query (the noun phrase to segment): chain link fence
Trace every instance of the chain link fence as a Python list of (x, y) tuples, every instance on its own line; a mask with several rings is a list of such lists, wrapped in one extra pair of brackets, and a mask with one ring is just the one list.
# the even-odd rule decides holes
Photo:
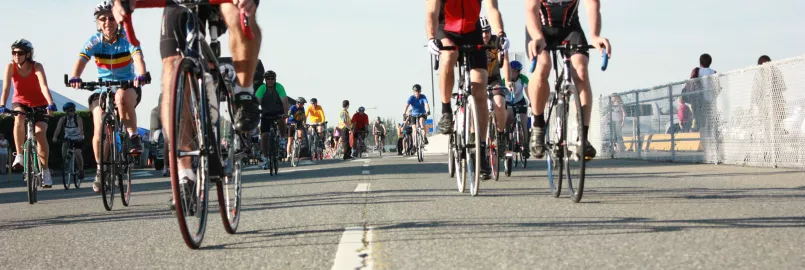
[(591, 121), (591, 129), (600, 131), (590, 133), (590, 141), (600, 149), (601, 155), (615, 158), (638, 159), (664, 161), (724, 164), (769, 167), (805, 168), (805, 56), (765, 63), (761, 65), (674, 83), (598, 97)]

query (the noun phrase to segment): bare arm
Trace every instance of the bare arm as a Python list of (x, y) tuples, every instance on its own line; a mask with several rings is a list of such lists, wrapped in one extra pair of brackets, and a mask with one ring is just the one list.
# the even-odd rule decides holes
[(407, 114), (409, 106), (410, 106), (410, 104), (406, 104), (405, 106), (403, 115)]
[(87, 64), (87, 60), (82, 57), (79, 57), (79, 58), (74, 65), (73, 70), (71, 76), (71, 78), (78, 77), (80, 77), (84, 70)]
[(498, 8), (497, 0), (485, 0), (488, 17), (492, 30), (499, 35), (502, 32), (504, 32), (504, 27), (501, 14)]
[(64, 117), (60, 118), (58, 122), (55, 131), (54, 129), (53, 140), (54, 142), (57, 141), (58, 136), (60, 132), (61, 131), (66, 118), (67, 118), (66, 114)]
[(441, 7), (441, 0), (427, 0), (426, 6), (427, 8), (426, 17), (427, 15), (426, 22), (426, 33), (429, 40), (436, 38), (436, 33), (438, 22), (439, 11)]
[(601, 25), (600, 2), (600, 0), (585, 0), (585, 4), (587, 8), (588, 21), (592, 37), (600, 37)]
[(0, 101), (1, 105), (6, 105), (5, 103), (8, 99), (12, 74), (11, 68), (12, 68), (13, 63), (9, 63), (11, 64), (8, 64), (4, 73), (4, 78), (2, 88), (2, 100)]
[(541, 27), (542, 25), (539, 16), (540, 13), (539, 2), (538, 0), (526, 0), (526, 24), (528, 32), (532, 40), (542, 39), (543, 35)]
[(136, 74), (139, 75), (144, 75), (146, 72), (146, 66), (144, 61), (143, 56), (141, 53), (137, 53), (132, 56)]
[(41, 90), (47, 101), (49, 105), (54, 104), (50, 91), (49, 87), (48, 87), (46, 75), (43, 66), (41, 65), (42, 64), (37, 62), (35, 67), (36, 71), (36, 74), (39, 80)]
[(83, 138), (84, 135), (84, 131), (83, 120), (81, 117), (77, 116), (77, 120), (80, 133), (80, 134)]
[[(508, 53), (504, 52), (501, 61), (503, 61), (503, 64), (501, 68), (501, 72), (503, 76), (502, 76), (505, 81), (508, 84), (513, 84), (512, 78), (510, 78), (510, 62), (508, 57)], [(512, 91), (515, 89), (509, 89)]]

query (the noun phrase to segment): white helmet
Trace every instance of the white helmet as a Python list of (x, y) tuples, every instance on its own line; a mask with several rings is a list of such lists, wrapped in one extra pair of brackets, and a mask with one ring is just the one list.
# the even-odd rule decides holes
[(11, 49), (15, 48), (19, 48), (29, 53), (33, 53), (33, 46), (31, 42), (25, 39), (21, 39), (14, 41), (11, 46)]
[(112, 11), (112, 7), (111, 3), (107, 2), (108, 1), (103, 1), (95, 7), (94, 11), (94, 15), (97, 19), (98, 15)]
[(487, 18), (488, 17), (480, 17), (479, 21), (480, 21), (482, 31), (486, 32), (490, 32), (491, 31), (491, 27)]

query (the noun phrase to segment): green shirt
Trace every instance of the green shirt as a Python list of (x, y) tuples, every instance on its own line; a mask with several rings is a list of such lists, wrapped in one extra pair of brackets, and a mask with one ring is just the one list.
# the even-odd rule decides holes
[[(279, 95), (280, 99), (284, 98), (287, 96), (284, 88), (280, 83), (276, 82), (275, 83), (275, 88), (277, 92)], [(262, 99), (263, 96), (267, 90), (266, 88), (266, 84), (262, 84), (258, 89), (255, 95), (258, 99)]]

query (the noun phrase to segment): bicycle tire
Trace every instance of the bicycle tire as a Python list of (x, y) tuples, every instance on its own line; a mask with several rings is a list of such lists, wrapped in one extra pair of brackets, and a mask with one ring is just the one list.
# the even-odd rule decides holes
[(69, 190), (70, 188), (70, 170), (70, 165), (71, 163), (70, 158), (72, 158), (68, 155), (64, 160), (65, 160), (63, 164), (64, 164), (62, 168), (62, 173), (61, 173), (63, 185), (65, 190)]
[[(227, 233), (232, 234), (236, 233), (238, 228), (241, 215), (242, 189), (242, 166), (239, 161), (235, 158), (237, 151), (234, 147), (230, 147), (228, 151), (232, 161), (232, 174), (225, 177), (217, 182), (217, 191), (219, 206), (219, 210), (224, 228)], [(231, 145), (239, 145), (239, 140), (240, 136), (232, 136)], [(231, 129), (230, 134), (234, 134), (234, 127), (230, 125), (224, 128)]]
[(511, 157), (506, 157), (504, 163), (504, 172), (507, 177), (510, 177), (512, 172), (512, 163), (513, 158)]
[(418, 161), (421, 162), (425, 161), (424, 160), (424, 153), (423, 140), (421, 132), (422, 131), (418, 131), (417, 134), (417, 140), (416, 144)]
[(115, 145), (114, 132), (115, 130), (112, 124), (110, 124), (112, 115), (105, 114), (102, 119), (103, 119), (101, 131), (100, 153), (101, 159), (101, 191), (104, 208), (108, 211), (112, 210), (114, 203), (114, 192), (115, 168), (114, 163), (115, 161), (113, 156), (116, 152)]
[(298, 165), (298, 160), (297, 160), (299, 149), (299, 141), (298, 139), (294, 141), (291, 151), (290, 160), (292, 167), (297, 167)]
[[(564, 164), (567, 175), (568, 185), (568, 191), (570, 192), (572, 201), (576, 203), (580, 202), (583, 194), (586, 171), (586, 159), (584, 155), (584, 151), (587, 139), (583, 133), (583, 112), (578, 90), (572, 86), (568, 104), (576, 107), (567, 107), (566, 112), (567, 119), (564, 124), (565, 126), (565, 134), (566, 142), (572, 142), (565, 145), (564, 150)], [(571, 120), (575, 122), (574, 129), (569, 128)], [(576, 165), (578, 168), (574, 170), (573, 165)], [(573, 114), (571, 109), (575, 109)], [(571, 115), (575, 118), (570, 119)], [(575, 134), (570, 132), (575, 131)], [(574, 137), (576, 141), (573, 141)]]
[(561, 195), (562, 184), (564, 176), (564, 162), (563, 160), (564, 152), (562, 144), (563, 138), (562, 128), (561, 128), (564, 118), (559, 116), (564, 113), (563, 111), (563, 105), (549, 105), (549, 118), (546, 122), (545, 129), (546, 138), (545, 138), (547, 170), (549, 187), (552, 197), (557, 198)]
[(448, 173), (450, 177), (450, 178), (454, 177), (456, 172), (455, 155), (455, 138), (453, 134), (449, 134), (448, 155)]
[[(473, 196), (477, 196), (479, 192), (480, 181), (481, 179), (480, 172), (481, 160), (480, 156), (482, 151), (486, 149), (480, 149), (480, 126), (478, 116), (478, 109), (473, 97), (469, 97), (467, 107), (468, 112), (467, 119), (472, 124), (473, 132), (472, 131), (473, 136), (465, 136), (468, 141), (468, 145), (472, 143), (472, 147), (468, 148), (466, 152), (468, 168), (468, 177), (470, 181), (470, 194)], [(468, 124), (464, 126), (467, 128)]]
[(490, 111), (487, 127), (487, 149), (484, 150), (487, 151), (491, 169), (492, 177), (495, 181), (499, 181), (499, 175), (500, 171), (498, 150), (497, 139), (497, 130), (494, 113)]
[(121, 141), (123, 152), (119, 153), (118, 154), (120, 158), (120, 164), (116, 166), (121, 169), (117, 174), (118, 180), (118, 184), (120, 191), (121, 202), (125, 207), (129, 206), (131, 199), (131, 166), (134, 164), (131, 162), (132, 156), (128, 154), (129, 144), (127, 136), (121, 136)]
[(465, 145), (464, 130), (463, 126), (466, 120), (465, 107), (459, 107), (456, 111), (454, 119), (454, 123), (456, 149), (455, 148), (456, 154), (455, 159), (457, 172), (455, 176), (456, 178), (458, 191), (463, 194), (466, 189), (467, 167), (467, 162), (465, 152), (466, 150)]
[(26, 180), (28, 200), (29, 204), (34, 204), (37, 200), (36, 196), (38, 190), (38, 186), (37, 182), (35, 178), (34, 166), (36, 160), (32, 154), (33, 152), (32, 142), (30, 140), (25, 142), (24, 158), (25, 173)]
[(526, 147), (528, 147), (525, 141), (525, 138), (528, 138), (524, 128), (521, 125), (517, 124), (517, 129), (520, 135), (521, 134), (523, 135), (521, 136), (518, 135), (518, 143), (520, 146), (519, 152), (518, 154), (522, 163), (522, 167), (526, 169), (527, 159), (525, 155), (526, 151)]
[[(181, 235), (186, 245), (193, 250), (199, 248), (203, 240), (206, 228), (210, 187), (207, 174), (208, 162), (206, 157), (200, 153), (204, 142), (207, 121), (197, 118), (203, 115), (207, 115), (208, 111), (201, 111), (200, 100), (204, 98), (205, 92), (200, 90), (198, 71), (203, 69), (197, 64), (195, 59), (183, 58), (179, 62), (172, 83), (172, 95), (170, 95), (170, 110), (174, 117), (170, 117), (168, 125), (172, 129), (168, 132), (169, 150), (169, 162), (170, 176), (173, 196), (175, 200), (175, 211)], [(178, 172), (180, 153), (183, 158), (190, 158), (192, 163), (197, 162), (195, 182), (187, 181), (185, 185), (181, 183)], [(184, 131), (181, 121), (193, 121), (187, 125), (195, 125), (192, 129)], [(193, 147), (193, 138), (198, 149), (180, 150), (179, 145)], [(193, 194), (185, 194), (185, 186)], [(186, 137), (183, 131), (187, 132)]]

